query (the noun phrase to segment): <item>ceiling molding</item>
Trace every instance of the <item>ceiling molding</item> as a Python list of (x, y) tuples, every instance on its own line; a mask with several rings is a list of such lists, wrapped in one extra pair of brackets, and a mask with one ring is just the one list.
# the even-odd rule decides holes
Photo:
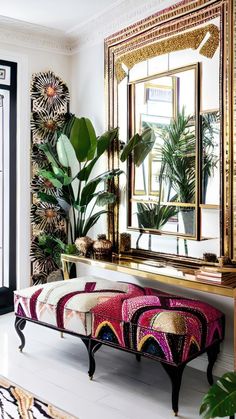
[(0, 15), (0, 42), (8, 44), (13, 45), (58, 53), (67, 55), (71, 53), (71, 39), (62, 31), (51, 29), (46, 27), (25, 22), (14, 19), (8, 18)]
[(101, 13), (92, 16), (81, 25), (73, 28), (66, 33), (62, 31), (52, 29), (42, 26), (0, 16), (0, 42), (13, 45), (47, 51), (53, 52), (66, 55), (72, 55), (80, 50), (104, 41), (106, 37), (134, 23), (178, 2), (178, 0), (118, 0)]

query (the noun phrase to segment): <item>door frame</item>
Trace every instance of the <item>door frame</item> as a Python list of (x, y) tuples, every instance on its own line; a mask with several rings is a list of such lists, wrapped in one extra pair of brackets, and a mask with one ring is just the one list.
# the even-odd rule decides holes
[[(16, 288), (16, 231), (17, 223), (16, 225), (17, 213), (17, 63), (0, 59), (0, 65), (10, 67), (10, 85), (0, 84), (0, 89), (10, 92), (10, 109), (9, 132), (9, 210), (9, 258), (8, 262), (9, 282), (9, 286), (0, 287), (0, 315), (13, 310), (13, 292)], [(3, 276), (4, 274), (4, 263), (3, 265)], [(4, 253), (4, 246), (3, 248), (3, 255)], [(3, 222), (4, 224), (4, 217)]]

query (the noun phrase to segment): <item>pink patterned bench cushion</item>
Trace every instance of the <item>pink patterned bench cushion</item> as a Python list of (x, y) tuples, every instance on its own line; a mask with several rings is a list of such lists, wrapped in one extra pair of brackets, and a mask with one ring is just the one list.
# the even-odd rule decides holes
[(224, 331), (224, 315), (218, 310), (206, 303), (199, 301), (170, 295), (157, 290), (148, 288), (144, 288), (144, 295), (124, 299), (122, 295), (118, 295), (112, 299), (97, 306), (92, 309), (93, 315), (93, 319), (92, 336), (129, 349), (147, 353), (167, 362), (177, 365), (188, 360), (194, 355), (200, 352), (215, 342), (223, 339)]
[(90, 310), (97, 305), (105, 302), (114, 297), (123, 295), (124, 297), (135, 296), (142, 294), (141, 288), (130, 284), (115, 282), (100, 278), (92, 277), (87, 277), (75, 279), (55, 282), (35, 286), (20, 290), (15, 291), (15, 314), (25, 317), (63, 329), (84, 335), (90, 335), (92, 322)]

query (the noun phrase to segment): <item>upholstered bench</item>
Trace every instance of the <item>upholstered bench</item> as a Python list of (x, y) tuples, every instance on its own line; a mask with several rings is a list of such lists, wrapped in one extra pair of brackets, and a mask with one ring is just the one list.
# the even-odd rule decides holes
[(219, 351), (219, 345), (224, 335), (224, 315), (216, 309), (205, 303), (199, 301), (177, 297), (149, 288), (143, 288), (134, 284), (116, 282), (94, 277), (82, 278), (39, 285), (15, 292), (15, 311), (16, 317), (15, 324), (16, 330), (21, 340), (20, 351), (25, 347), (25, 339), (22, 331), (27, 321), (32, 322), (80, 337), (88, 350), (89, 358), (89, 375), (91, 379), (95, 371), (95, 353), (104, 344), (126, 351), (134, 353), (139, 361), (143, 356), (160, 361), (172, 381), (172, 406), (176, 416), (178, 412), (178, 400), (183, 370), (187, 363), (201, 354), (207, 352), (209, 363), (207, 373), (209, 384), (213, 383), (212, 370)]

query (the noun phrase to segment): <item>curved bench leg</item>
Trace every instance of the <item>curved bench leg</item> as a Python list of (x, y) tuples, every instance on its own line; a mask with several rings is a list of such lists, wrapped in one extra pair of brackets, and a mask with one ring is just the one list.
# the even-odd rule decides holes
[(89, 369), (88, 374), (91, 381), (93, 378), (93, 376), (95, 372), (96, 366), (94, 354), (95, 356), (95, 354), (102, 345), (102, 343), (95, 341), (91, 339), (90, 338), (89, 345)]
[(181, 385), (183, 371), (185, 367), (185, 364), (178, 366), (179, 367), (174, 366), (161, 362), (161, 364), (167, 373), (171, 381), (172, 385), (172, 408), (175, 416), (178, 416), (178, 409), (179, 393)]
[(89, 357), (89, 367), (88, 374), (91, 380), (93, 379), (93, 377), (96, 367), (95, 359), (94, 356), (95, 354), (102, 345), (102, 343), (95, 341), (91, 339), (81, 338), (87, 349)]
[(18, 335), (20, 337), (21, 343), (19, 347), (20, 352), (22, 352), (25, 345), (25, 337), (22, 331), (24, 328), (26, 324), (26, 320), (19, 317), (16, 317), (15, 322), (15, 328)]
[(213, 377), (212, 370), (213, 372), (213, 367), (217, 359), (218, 354), (220, 351), (220, 345), (221, 344), (217, 343), (208, 348), (207, 351), (208, 361), (207, 374), (207, 378), (210, 385), (213, 385)]

